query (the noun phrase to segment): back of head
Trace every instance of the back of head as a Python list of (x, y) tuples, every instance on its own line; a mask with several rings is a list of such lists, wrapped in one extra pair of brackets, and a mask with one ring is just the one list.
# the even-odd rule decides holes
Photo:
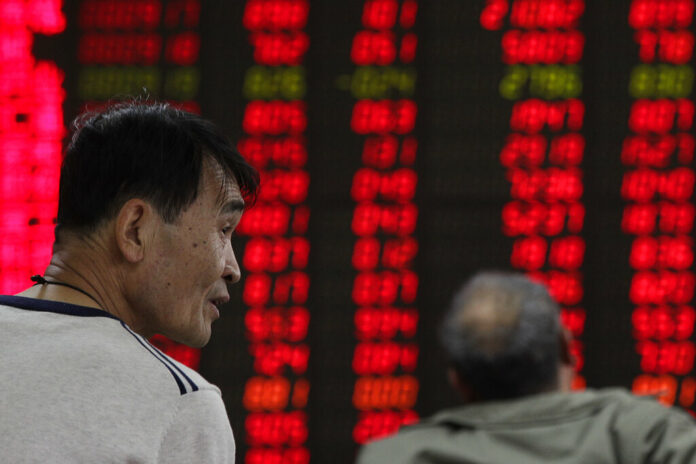
[(223, 171), (225, 180), (235, 180), (242, 194), (253, 198), (259, 183), (258, 174), (241, 156), (216, 126), (198, 116), (172, 107), (165, 103), (129, 102), (112, 105), (102, 112), (83, 115), (74, 122), (75, 132), (66, 152), (61, 171), (59, 202), (56, 235), (58, 241), (63, 230), (84, 234), (92, 232), (103, 222), (115, 216), (122, 205), (131, 198), (137, 197), (150, 201), (166, 222), (173, 222), (197, 197), (201, 177), (205, 163), (211, 161)]
[(553, 389), (556, 385), (559, 365), (560, 335), (559, 308), (544, 286), (533, 282), (523, 275), (517, 274), (487, 272), (476, 275), (456, 294), (441, 327), (440, 340), (460, 380), (470, 387), (478, 398), (484, 400), (514, 398)]

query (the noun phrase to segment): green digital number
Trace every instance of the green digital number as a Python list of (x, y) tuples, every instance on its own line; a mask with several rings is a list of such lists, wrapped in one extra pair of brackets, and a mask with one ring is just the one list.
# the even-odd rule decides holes
[(200, 74), (198, 69), (194, 67), (182, 67), (173, 69), (167, 72), (164, 79), (164, 95), (168, 98), (178, 100), (191, 100), (195, 99), (198, 93), (200, 82)]
[(107, 100), (114, 97), (136, 95), (141, 94), (144, 90), (154, 97), (159, 95), (161, 80), (160, 70), (154, 67), (133, 68), (129, 67), (85, 67), (80, 73), (78, 80), (78, 96), (84, 100)]
[(412, 68), (402, 68), (390, 66), (377, 67), (367, 66), (361, 66), (356, 69), (350, 79), (350, 88), (351, 92), (356, 99), (380, 99), (393, 97), (395, 92), (399, 96), (412, 96), (415, 90), (416, 80), (416, 71)]
[(293, 100), (298, 100), (304, 98), (306, 91), (306, 81), (304, 68), (300, 66), (290, 67), (275, 67), (253, 66), (247, 70), (244, 81), (243, 88), (243, 95), (249, 100), (270, 100), (274, 99)]
[(630, 78), (629, 85), (629, 94), (634, 98), (686, 98), (691, 94), (694, 80), (694, 72), (692, 68), (688, 66), (673, 66), (665, 64), (661, 64), (654, 66), (642, 64), (633, 68)]

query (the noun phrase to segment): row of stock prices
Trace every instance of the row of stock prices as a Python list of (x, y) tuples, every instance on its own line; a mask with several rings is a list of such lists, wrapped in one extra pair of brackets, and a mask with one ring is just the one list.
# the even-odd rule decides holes
[(633, 306), (632, 321), (633, 335), (642, 373), (634, 378), (633, 389), (637, 393), (658, 392), (660, 400), (666, 404), (676, 403), (685, 408), (693, 408), (696, 389), (696, 380), (692, 375), (696, 350), (693, 341), (694, 322), (696, 318), (693, 303), (696, 276), (693, 271), (694, 251), (693, 235), (694, 213), (693, 195), (695, 176), (693, 165), (696, 142), (694, 138), (694, 101), (690, 98), (693, 85), (694, 34), (692, 30), (694, 15), (694, 2), (681, 0), (668, 2), (632, 0), (627, 20), (632, 30), (638, 61), (631, 71), (629, 91), (632, 100), (628, 122), (629, 132), (624, 139), (620, 155), (624, 171), (621, 187), (621, 195), (625, 203), (621, 225), (622, 231), (633, 238), (628, 263), (633, 273), (628, 296)]
[(36, 35), (55, 35), (65, 30), (66, 20), (61, 10), (62, 1), (0, 2), (0, 67), (0, 236), (0, 293), (15, 293), (29, 286), (29, 276), (42, 272), (50, 259), (58, 195), (58, 173), (60, 168), (62, 139), (65, 132), (63, 124), (64, 72), (53, 61), (37, 58), (33, 53), (33, 43)]
[(446, 381), (447, 362), (437, 343), (437, 326), (454, 290), (480, 268), (520, 271), (545, 284), (561, 307), (561, 321), (572, 335), (576, 389), (621, 385), (640, 394), (657, 394), (665, 405), (693, 410), (696, 391), (694, 331), (694, 182), (694, 0), (624, 0), (613, 2), (574, 0), (356, 0), (256, 0), (207, 2), (200, 0), (0, 0), (0, 285), (3, 293), (20, 292), (49, 261), (56, 212), (61, 151), (71, 118), (129, 95), (172, 103), (217, 122), (261, 176), (261, 190), (256, 203), (245, 211), (233, 242), (242, 273), (205, 349), (195, 351), (158, 336), (152, 342), (220, 386), (237, 441), (239, 463), (353, 462), (358, 447), (459, 402)]
[(238, 144), (241, 154), (260, 172), (261, 188), (255, 205), (245, 213), (237, 229), (239, 235), (247, 238), (241, 262), (244, 276), (242, 297), (246, 310), (244, 325), (253, 364), (253, 376), (245, 381), (243, 397), (245, 415), (243, 436), (247, 446), (244, 462), (248, 464), (280, 463), (304, 464), (311, 460), (306, 444), (308, 436), (307, 402), (311, 384), (306, 376), (310, 352), (306, 339), (311, 315), (306, 306), (310, 284), (307, 267), (311, 245), (306, 236), (310, 210), (306, 203), (310, 179), (305, 167), (308, 158), (305, 137), (307, 122), (305, 97), (306, 87), (304, 59), (311, 42), (305, 30), (311, 3), (306, 0), (276, 2), (248, 0), (244, 8), (242, 23), (253, 51), (253, 65), (244, 71), (243, 93), (245, 100), (242, 124), (244, 134)]
[(582, 201), (584, 188), (582, 166), (585, 148), (585, 139), (582, 132), (585, 115), (581, 67), (585, 38), (580, 28), (585, 6), (584, 0), (564, 1), (519, 1), (489, 0), (481, 13), (480, 22), (483, 28), (493, 31), (504, 30), (501, 40), (502, 60), (506, 68), (498, 86), (501, 97), (513, 102), (509, 124), (511, 132), (506, 137), (500, 156), (510, 187), (511, 200), (505, 204), (502, 213), (502, 230), (505, 235), (514, 238), (510, 261), (512, 267), (547, 285), (551, 294), (562, 307), (561, 320), (573, 336), (571, 350), (575, 363), (576, 375), (573, 388), (584, 389), (585, 381), (581, 373), (584, 362), (582, 341), (586, 312), (583, 306), (583, 281), (582, 268), (585, 252), (585, 241), (582, 236), (585, 212)]
[[(356, 307), (354, 321), (357, 340), (351, 367), (358, 377), (355, 383), (352, 401), (359, 413), (352, 437), (359, 444), (395, 432), (401, 425), (417, 421), (418, 417), (414, 410), (420, 382), (413, 374), (417, 365), (419, 346), (412, 341), (417, 328), (418, 312), (415, 306), (419, 278), (412, 264), (418, 250), (418, 241), (414, 236), (418, 213), (414, 200), (418, 177), (414, 168), (418, 142), (414, 134), (418, 106), (412, 98), (415, 85), (415, 72), (412, 68), (417, 49), (417, 36), (412, 30), (417, 18), (418, 6), (416, 0), (366, 0), (362, 14), (362, 28), (354, 35), (349, 56), (356, 67), (352, 76), (354, 104), (350, 124), (352, 132), (363, 139), (361, 166), (354, 174), (350, 193), (355, 205), (351, 229), (356, 238), (352, 255), (352, 265), (357, 274), (353, 283), (352, 300)], [(410, 85), (378, 87), (373, 84), (385, 75), (405, 76)]]

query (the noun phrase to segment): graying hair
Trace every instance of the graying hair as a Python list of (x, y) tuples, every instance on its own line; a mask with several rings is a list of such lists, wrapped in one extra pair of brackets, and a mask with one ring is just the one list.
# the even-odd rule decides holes
[(495, 272), (484, 272), (476, 275), (456, 293), (441, 326), (440, 341), (458, 375), (483, 399), (513, 398), (539, 392), (556, 385), (560, 350), (560, 332), (559, 307), (543, 285), (533, 282), (522, 274)]

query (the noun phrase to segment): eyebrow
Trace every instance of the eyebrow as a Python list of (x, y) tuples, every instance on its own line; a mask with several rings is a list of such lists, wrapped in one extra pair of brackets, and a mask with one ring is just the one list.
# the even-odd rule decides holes
[(223, 206), (221, 210), (221, 214), (231, 214), (239, 211), (243, 211), (245, 207), (245, 202), (241, 199), (235, 199), (228, 202)]

